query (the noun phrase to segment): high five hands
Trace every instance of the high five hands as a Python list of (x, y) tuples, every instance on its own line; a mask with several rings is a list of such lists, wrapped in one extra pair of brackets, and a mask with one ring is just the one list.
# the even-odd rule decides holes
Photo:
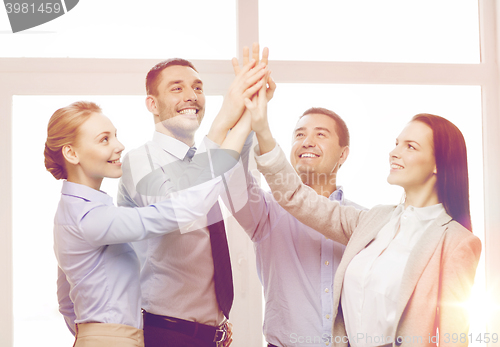
[[(272, 78), (268, 76), (266, 92), (267, 101), (269, 102), (272, 98), (276, 89), (276, 85)], [(253, 43), (252, 48), (252, 61), (259, 63), (259, 52), (260, 48), (258, 43)], [(249, 48), (245, 46), (243, 49), (243, 67), (250, 63), (250, 52)], [(261, 64), (268, 65), (269, 50), (266, 46), (262, 52), (262, 57), (260, 60)], [(241, 70), (241, 69), (237, 58), (233, 58), (232, 61), (233, 69), (237, 77)]]
[[(261, 154), (267, 153), (274, 148), (276, 144), (272, 136), (267, 119), (267, 104), (272, 98), (276, 89), (276, 85), (270, 76), (271, 71), (268, 70), (263, 78), (264, 83), (260, 84), (259, 90), (253, 95), (245, 97), (244, 102), (245, 110), (236, 127), (246, 127), (254, 131), (258, 140)], [(258, 61), (259, 57), (259, 45), (254, 42), (252, 49), (252, 60)], [(267, 47), (263, 49), (261, 63), (268, 64), (269, 51)], [(243, 61), (245, 67), (249, 61), (249, 50), (246, 46), (243, 51)], [(239, 66), (238, 60), (234, 57), (232, 61), (234, 70), (237, 75), (242, 71)]]
[[(228, 91), (225, 96), (223, 104), (219, 113), (213, 123), (209, 132), (208, 137), (215, 142), (221, 144), (226, 136), (228, 130), (236, 128), (243, 131), (243, 123), (236, 127), (236, 123), (240, 120), (245, 109), (244, 101), (247, 97), (251, 99), (264, 85), (267, 88), (269, 101), (272, 98), (276, 85), (272, 80), (268, 82), (269, 72), (267, 65), (268, 59), (268, 49), (264, 49), (262, 59), (259, 63), (259, 47), (257, 43), (252, 48), (252, 59), (249, 58), (249, 49), (245, 47), (243, 55), (243, 66), (240, 68), (237, 58), (233, 58), (233, 68), (235, 72), (235, 78), (230, 86)], [(269, 87), (266, 86), (269, 82)]]
[[(270, 76), (270, 71), (267, 66), (269, 53), (268, 48), (264, 48), (262, 52), (262, 59), (259, 59), (259, 45), (255, 42), (252, 47), (252, 57), (250, 60), (250, 50), (246, 46), (243, 51), (243, 67), (240, 66), (237, 58), (233, 58), (232, 63), (235, 74), (235, 78), (224, 98), (223, 104), (209, 131), (208, 138), (221, 145), (221, 149), (229, 146), (234, 148), (236, 143), (241, 147), (244, 143), (239, 139), (246, 139), (252, 130), (256, 131), (257, 139), (264, 140), (270, 138), (273, 144), (271, 149), (275, 147), (267, 123), (267, 102), (272, 99), (276, 88), (276, 84)], [(250, 106), (253, 112), (246, 106), (246, 102)], [(256, 119), (251, 119), (253, 114)], [(267, 144), (271, 147), (271, 142)]]

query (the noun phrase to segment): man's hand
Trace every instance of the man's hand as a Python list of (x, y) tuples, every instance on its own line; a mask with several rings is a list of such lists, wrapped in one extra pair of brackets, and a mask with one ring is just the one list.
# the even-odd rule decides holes
[(227, 332), (228, 336), (224, 342), (224, 343), (223, 347), (229, 347), (231, 344), (233, 340), (232, 337), (233, 333), (232, 332), (232, 327), (233, 327), (232, 323), (227, 322)]
[[(267, 82), (268, 86), (266, 90), (267, 101), (271, 100), (274, 94), (276, 87), (276, 83), (270, 77)], [(258, 43), (253, 43), (252, 48), (252, 59), (259, 63), (259, 52), (260, 48)], [(243, 49), (243, 66), (249, 63), (250, 52), (249, 48), (245, 46)], [(263, 63), (267, 66), (268, 64), (269, 50), (266, 46), (262, 52), (262, 56), (261, 63)], [(241, 70), (237, 57), (232, 59), (233, 69), (236, 76)]]
[(239, 120), (244, 110), (244, 99), (253, 97), (265, 82), (264, 80), (267, 70), (267, 66), (262, 63), (258, 64), (253, 58), (241, 69), (231, 85), (225, 97), (220, 111), (213, 123), (209, 132), (208, 137), (213, 141), (220, 144), (222, 143), (228, 130), (232, 128)]
[[(267, 103), (266, 86), (264, 83), (257, 95), (252, 98), (254, 99), (246, 98), (245, 101), (246, 112), (240, 121), (247, 121), (243, 118), (249, 113), (251, 117), (251, 128), (256, 134), (259, 144), (261, 155), (270, 151), (274, 148), (276, 144), (269, 127), (267, 115)], [(267, 72), (265, 79), (268, 80), (270, 72)]]

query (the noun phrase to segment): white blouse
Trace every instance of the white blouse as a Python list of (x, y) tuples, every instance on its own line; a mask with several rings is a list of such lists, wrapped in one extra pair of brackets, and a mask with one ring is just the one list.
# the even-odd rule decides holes
[(444, 209), (441, 204), (420, 208), (409, 206), (405, 209), (402, 203), (394, 211), (389, 222), (381, 229), (376, 238), (354, 257), (346, 269), (341, 297), (341, 301), (345, 324), (351, 347), (366, 346), (379, 346), (392, 342), (392, 333), (396, 327), (395, 317), (400, 286), (406, 264), (413, 248), (424, 232)]

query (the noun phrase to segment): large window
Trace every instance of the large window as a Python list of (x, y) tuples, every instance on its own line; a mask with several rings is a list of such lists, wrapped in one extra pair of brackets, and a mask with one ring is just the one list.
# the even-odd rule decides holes
[[(43, 169), (42, 151), (48, 117), (58, 108), (80, 98), (97, 101), (112, 120), (127, 149), (137, 147), (152, 135), (152, 120), (144, 105), (144, 79), (148, 69), (161, 59), (177, 56), (193, 60), (204, 80), (208, 99), (207, 115), (198, 134), (205, 134), (232, 80), (231, 57), (241, 55), (241, 48), (258, 39), (271, 50), (271, 70), (279, 87), (269, 109), (272, 130), (286, 153), (290, 150), (290, 135), (297, 119), (304, 110), (313, 106), (329, 107), (345, 119), (351, 133), (351, 155), (337, 178), (350, 199), (367, 207), (382, 203), (399, 203), (402, 190), (386, 184), (388, 156), (396, 137), (413, 115), (423, 112), (441, 115), (453, 121), (463, 132), (468, 144), (471, 203), (474, 233), (483, 240), (483, 250), (471, 302), (471, 333), (500, 332), (499, 296), (500, 270), (500, 236), (492, 227), (500, 224), (500, 156), (499, 81), (497, 61), (496, 3), (488, 0), (475, 1), (429, 0), (335, 1), (231, 0), (176, 2), (146, 1), (86, 0), (62, 17), (24, 32), (11, 35), (6, 13), (0, 8), (0, 188), (3, 194), (0, 204), (0, 263), (5, 264), (0, 269), (0, 345), (8, 347), (71, 345), (72, 338), (58, 313), (55, 289), (56, 263), (52, 248), (52, 224), (61, 184)], [(233, 320), (235, 327), (234, 347), (262, 345), (261, 289), (256, 275), (253, 248), (245, 233), (239, 229), (236, 237), (230, 234), (237, 289)], [(115, 198), (117, 181), (108, 179), (102, 188)], [(471, 346), (486, 346), (475, 341)]]

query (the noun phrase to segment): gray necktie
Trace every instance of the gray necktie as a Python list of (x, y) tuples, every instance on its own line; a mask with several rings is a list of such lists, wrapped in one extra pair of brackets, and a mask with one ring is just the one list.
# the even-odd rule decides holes
[(197, 148), (193, 146), (194, 147), (190, 147), (190, 148), (186, 154), (184, 159), (188, 158), (188, 161), (191, 161), (194, 156), (196, 152)]

